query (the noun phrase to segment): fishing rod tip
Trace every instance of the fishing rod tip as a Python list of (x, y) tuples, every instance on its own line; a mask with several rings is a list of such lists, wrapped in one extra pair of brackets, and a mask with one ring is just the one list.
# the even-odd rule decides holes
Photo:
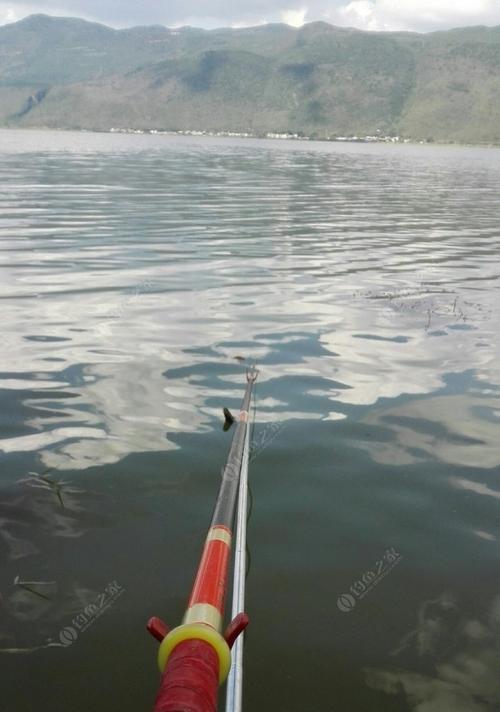
[(253, 366), (248, 367), (246, 373), (247, 382), (248, 381), (254, 381), (256, 380), (259, 373), (259, 371), (254, 364)]

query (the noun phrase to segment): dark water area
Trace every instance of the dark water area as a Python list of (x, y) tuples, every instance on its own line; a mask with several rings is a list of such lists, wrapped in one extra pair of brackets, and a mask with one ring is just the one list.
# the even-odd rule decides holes
[(246, 640), (244, 706), (245, 712), (488, 712), (500, 709), (500, 306), (500, 151), (451, 147), (343, 145), (320, 143), (6, 131), (0, 133), (0, 704), (1, 712), (117, 710), (151, 710), (157, 688), (156, 644), (143, 627), (150, 615), (160, 615), (173, 626), (181, 622), (232, 434), (223, 432), (222, 406), (237, 411), (245, 381), (245, 358), (259, 365), (250, 477), (253, 505), (248, 530), (251, 563), (247, 583), (247, 608), (252, 620)]

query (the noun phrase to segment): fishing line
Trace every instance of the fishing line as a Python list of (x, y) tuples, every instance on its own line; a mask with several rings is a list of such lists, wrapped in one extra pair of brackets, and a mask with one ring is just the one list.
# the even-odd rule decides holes
[[(254, 384), (253, 395), (253, 415), (250, 430), (250, 442), (251, 446), (249, 454), (251, 461), (254, 439), (254, 435), (256, 423), (257, 397), (257, 384)], [(249, 477), (247, 484), (247, 492), (248, 496), (247, 509), (247, 519), (246, 517), (247, 528), (250, 521), (253, 510), (254, 499)], [(246, 582), (251, 569), (251, 561), (252, 557), (247, 535), (246, 544), (246, 561), (245, 580)], [(256, 368), (255, 362), (251, 365)]]
[[(247, 535), (246, 546), (246, 559), (245, 582), (248, 577), (251, 567), (251, 560), (252, 556), (250, 548), (248, 541), (248, 537)], [(247, 519), (247, 527), (250, 520), (253, 507), (253, 496), (252, 491), (250, 485), (248, 485), (247, 490), (248, 496)]]

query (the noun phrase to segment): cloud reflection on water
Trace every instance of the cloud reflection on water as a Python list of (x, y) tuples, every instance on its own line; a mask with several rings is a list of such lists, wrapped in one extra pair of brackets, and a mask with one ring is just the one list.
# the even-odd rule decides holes
[(490, 712), (500, 706), (500, 593), (491, 601), (483, 620), (467, 618), (454, 598), (448, 594), (443, 594), (437, 598), (425, 602), (419, 607), (417, 628), (405, 637), (393, 654), (397, 657), (410, 647), (418, 657), (430, 659), (433, 669), (432, 675), (406, 670), (401, 666), (384, 669), (371, 668), (366, 670), (366, 682), (372, 688), (383, 691), (389, 695), (404, 693), (409, 709), (413, 712)]
[[(342, 420), (349, 406), (365, 406), (405, 394), (427, 394), (442, 388), (444, 375), (474, 368), (478, 378), (500, 385), (496, 360), (500, 350), (493, 298), (485, 286), (494, 284), (488, 224), (478, 233), (474, 220), (476, 205), (466, 207), (476, 239), (471, 249), (463, 210), (474, 173), (459, 187), (439, 156), (430, 165), (410, 146), (398, 154), (378, 149), (327, 146), (293, 150), (268, 143), (154, 141), (151, 152), (135, 153), (137, 146), (127, 137), (110, 138), (113, 153), (106, 153), (101, 137), (87, 137), (96, 152), (92, 161), (82, 152), (53, 154), (49, 165), (43, 153), (31, 155), (29, 172), (14, 152), (6, 162), (2, 200), (2, 253), (6, 277), (0, 286), (3, 309), (2, 386), (16, 390), (34, 412), (25, 423), (36, 432), (5, 437), (0, 443), (3, 452), (38, 451), (44, 465), (62, 469), (116, 462), (129, 453), (173, 449), (177, 432), (201, 432), (212, 427), (216, 409), (205, 405), (226, 393), (240, 394), (242, 370), (232, 366), (215, 382), (199, 376), (216, 364), (227, 365), (240, 352), (262, 364), (262, 386), (288, 375), (303, 382), (304, 396), (324, 402), (319, 410), (301, 409), (282, 393), (279, 418)], [(391, 448), (370, 448), (378, 461), (413, 462), (417, 450), (434, 452), (445, 459), (477, 456), (473, 448), (450, 448), (385, 419), (399, 443)], [(485, 464), (498, 457), (491, 430), (483, 419), (461, 425), (455, 421), (471, 417), (472, 403), (438, 399), (429, 404), (426, 416), (453, 431), (486, 429)], [(493, 205), (487, 154), (475, 156), (483, 213)], [(469, 270), (481, 272), (485, 287), (467, 296)], [(394, 417), (421, 417), (421, 406), (417, 402), (395, 410)], [(448, 161), (461, 163), (463, 155), (451, 152)], [(405, 184), (404, 191), (395, 186), (394, 171)], [(178, 368), (188, 365), (181, 379), (173, 375)], [(365, 183), (374, 170), (380, 182)], [(442, 211), (444, 194), (449, 212)]]

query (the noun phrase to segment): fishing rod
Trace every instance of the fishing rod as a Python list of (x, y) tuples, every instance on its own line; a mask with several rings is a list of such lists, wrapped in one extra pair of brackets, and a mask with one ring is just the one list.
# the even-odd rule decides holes
[[(226, 679), (231, 667), (231, 648), (249, 622), (248, 615), (238, 608), (234, 618), (222, 634), (222, 629), (231, 545), (238, 493), (241, 499), (240, 476), (243, 469), (246, 490), (246, 472), (248, 465), (249, 431), (249, 418), (252, 390), (258, 374), (256, 367), (247, 369), (247, 383), (235, 431), (226, 464), (222, 476), (222, 480), (200, 562), (182, 624), (169, 631), (168, 627), (161, 619), (154, 617), (149, 620), (147, 626), (150, 633), (159, 641), (158, 662), (161, 674), (160, 688), (155, 703), (154, 712), (216, 712), (218, 688)], [(233, 614), (236, 603), (235, 599), (241, 587), (241, 575), (240, 582), (235, 581), (233, 597)], [(240, 672), (242, 651), (239, 647), (237, 661)], [(241, 704), (241, 673), (237, 688)], [(235, 575), (240, 569), (241, 563), (235, 562)]]
[[(246, 535), (248, 508), (248, 472), (250, 441), (250, 430), (247, 426), (240, 477), (237, 512), (232, 601), (231, 614), (232, 618), (236, 619), (239, 613), (244, 611), (245, 603), (246, 555)], [(226, 701), (225, 712), (240, 712), (242, 708), (243, 674), (243, 644), (244, 630), (236, 639), (233, 646), (232, 661), (226, 688)]]

